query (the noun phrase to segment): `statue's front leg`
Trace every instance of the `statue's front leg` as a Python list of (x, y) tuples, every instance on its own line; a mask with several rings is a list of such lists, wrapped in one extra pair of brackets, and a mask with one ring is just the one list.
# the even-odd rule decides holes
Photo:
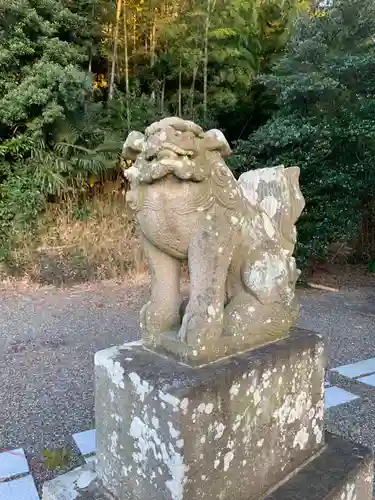
[(203, 228), (197, 231), (189, 246), (188, 255), (189, 270), (191, 286), (189, 302), (186, 308), (181, 327), (178, 335), (179, 339), (198, 350), (222, 335), (223, 316), (225, 295), (225, 286), (229, 265), (232, 257), (235, 237), (234, 231), (223, 225), (223, 220), (212, 220), (209, 214)]
[(179, 311), (181, 299), (180, 298), (180, 284), (181, 262), (160, 250), (151, 243), (144, 236), (143, 241), (143, 246), (149, 265), (152, 280), (151, 287), (151, 296), (149, 302), (143, 306), (140, 314), (141, 320), (141, 328), (143, 331), (145, 343), (152, 346), (158, 345), (160, 333), (177, 329), (180, 323), (180, 316)]

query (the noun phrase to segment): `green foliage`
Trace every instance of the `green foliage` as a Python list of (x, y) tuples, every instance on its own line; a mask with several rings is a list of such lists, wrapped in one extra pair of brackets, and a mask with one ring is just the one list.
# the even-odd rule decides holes
[[(265, 86), (256, 82), (256, 77), (259, 72), (268, 72), (273, 62), (279, 58), (282, 53), (290, 35), (290, 29), (297, 13), (307, 7), (305, 3), (298, 0), (262, 0), (257, 4), (239, 2), (237, 6), (238, 11), (235, 18), (236, 34), (231, 36), (228, 40), (223, 40), (226, 46), (231, 42), (234, 50), (225, 49), (228, 56), (226, 65), (222, 66), (220, 60), (216, 66), (222, 74), (226, 75), (225, 79), (215, 78), (218, 89), (216, 99), (214, 103), (214, 112), (216, 121), (221, 124), (229, 140), (234, 141), (247, 136), (262, 125), (272, 114), (275, 108), (275, 99)], [(221, 10), (217, 13), (224, 22), (228, 22), (228, 18), (223, 20)], [(238, 17), (242, 17), (242, 21), (238, 21)], [(227, 70), (228, 64), (231, 69)]]
[(63, 447), (64, 448), (58, 448), (54, 450), (50, 450), (46, 449), (42, 451), (43, 457), (44, 462), (47, 468), (53, 470), (60, 470), (68, 466), (71, 456), (70, 452), (67, 448)]
[(71, 11), (60, 2), (55, 0), (7, 0), (0, 5), (0, 180), (0, 259), (5, 257), (17, 232), (28, 226), (32, 227), (38, 213), (43, 208), (45, 195), (63, 190), (63, 177), (68, 167), (52, 152), (58, 124), (82, 110), (90, 85), (90, 76), (81, 68), (86, 58), (84, 42), (84, 35), (87, 22), (84, 17)]
[[(56, 195), (61, 197), (79, 192), (87, 187), (87, 180), (90, 174), (100, 178), (108, 169), (115, 167), (126, 132), (125, 98), (121, 93), (107, 107), (101, 102), (94, 102), (95, 95), (92, 90), (92, 76), (87, 72), (88, 56), (96, 42), (96, 28), (91, 19), (92, 7), (89, 2), (76, 2), (73, 6), (57, 0), (7, 0), (0, 5), (0, 246), (0, 260), (5, 259), (19, 231), (32, 229), (39, 212), (43, 210), (47, 197)], [(156, 116), (155, 106), (150, 105), (149, 99), (133, 95), (128, 100), (132, 113), (132, 125), (142, 127)]]
[(0, 261), (6, 258), (13, 242), (18, 232), (33, 229), (37, 217), (44, 204), (44, 198), (39, 189), (38, 182), (35, 178), (31, 169), (22, 164), (19, 163), (13, 167), (13, 173), (0, 186)]
[(87, 203), (78, 203), (73, 207), (72, 214), (73, 218), (77, 220), (84, 221), (88, 220), (90, 215), (90, 212), (89, 207)]
[(310, 255), (324, 255), (327, 245), (334, 240), (349, 239), (353, 237), (358, 227), (359, 209), (375, 179), (374, 161), (375, 155), (375, 122), (374, 118), (375, 102), (375, 3), (371, 0), (335, 0), (329, 8), (315, 10), (311, 16), (303, 16), (297, 24), (294, 35), (283, 56), (275, 65), (271, 74), (264, 76), (259, 80), (277, 97), (278, 110), (267, 123), (251, 135), (249, 139), (238, 144), (234, 167), (241, 170), (279, 164), (301, 166), (301, 185), (308, 204), (299, 224), (299, 241), (298, 258), (305, 262)]
[(7, 0), (0, 6), (0, 131), (4, 149), (7, 140), (13, 140), (15, 131), (18, 136), (25, 135), (29, 138), (43, 138), (50, 140), (53, 136), (53, 131), (56, 121), (63, 119), (68, 115), (78, 112), (90, 87), (90, 79), (85, 71), (82, 71), (82, 65), (87, 58), (83, 34), (87, 23), (84, 17), (72, 12), (57, 0)]
[(305, 0), (178, 0), (137, 0), (104, 2), (100, 0), (4, 0), (0, 7), (0, 261), (6, 258), (21, 231), (32, 232), (39, 214), (45, 209), (46, 201), (58, 198), (78, 201), (75, 211), (77, 219), (86, 219), (89, 215), (81, 203), (82, 193), (88, 190), (91, 179), (99, 180), (120, 167), (119, 156), (124, 138), (130, 129), (142, 129), (154, 120), (170, 114), (192, 118), (206, 127), (218, 126), (226, 132), (230, 140), (246, 136), (265, 122), (275, 108), (274, 96), (261, 84), (253, 84), (259, 70), (268, 70), (273, 61), (281, 54), (288, 38), (293, 18)]

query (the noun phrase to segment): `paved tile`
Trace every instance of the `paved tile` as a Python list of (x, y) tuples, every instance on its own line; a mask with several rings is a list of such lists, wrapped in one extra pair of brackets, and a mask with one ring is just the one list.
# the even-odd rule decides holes
[(22, 478), (9, 481), (10, 482), (0, 483), (0, 500), (40, 500), (38, 493), (36, 489), (34, 481), (31, 475), (28, 475)]
[(368, 374), (375, 373), (375, 358), (371, 358), (360, 361), (356, 363), (345, 365), (334, 368), (331, 370), (337, 372), (344, 376), (351, 378), (356, 378), (362, 375), (366, 375)]
[(368, 385), (375, 387), (375, 374), (374, 374), (360, 378), (357, 380)]
[(84, 458), (85, 462), (88, 463), (95, 462), (96, 460), (96, 455), (91, 455), (89, 456)]
[(324, 401), (325, 409), (329, 409), (329, 408), (343, 404), (359, 398), (355, 395), (336, 386), (332, 386), (325, 389)]
[(91, 429), (86, 431), (74, 434), (73, 437), (82, 455), (86, 455), (92, 453), (96, 451), (96, 433), (95, 429)]
[(28, 473), (29, 471), (28, 463), (25, 456), (23, 449), (19, 448), (19, 449), (12, 450), (0, 453), (0, 479), (7, 479), (20, 474)]

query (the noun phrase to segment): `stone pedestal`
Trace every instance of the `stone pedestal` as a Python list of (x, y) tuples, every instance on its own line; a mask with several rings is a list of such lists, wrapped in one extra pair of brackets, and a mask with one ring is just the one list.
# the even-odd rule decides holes
[(192, 368), (147, 350), (138, 345), (128, 345), (99, 352), (95, 357), (96, 374), (97, 473), (104, 486), (119, 500), (206, 499), (257, 499), (323, 448), (323, 412), (324, 358), (322, 341), (313, 333), (297, 330), (291, 338), (198, 368)]
[(265, 496), (262, 500), (373, 500), (373, 457), (371, 452), (365, 447), (347, 442), (336, 436), (326, 433), (325, 446), (322, 452), (300, 469), (274, 491)]
[(296, 329), (288, 339), (196, 368), (191, 367), (146, 349), (139, 343), (132, 343), (98, 352), (95, 357), (97, 458), (95, 475), (86, 466), (45, 484), (43, 500), (198, 500), (372, 500), (373, 457), (370, 451), (323, 433), (324, 353), (322, 339), (310, 332)]

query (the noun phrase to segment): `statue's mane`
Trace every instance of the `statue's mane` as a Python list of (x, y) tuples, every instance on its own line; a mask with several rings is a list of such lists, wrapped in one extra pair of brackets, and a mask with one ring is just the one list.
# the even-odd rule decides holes
[(241, 213), (250, 212), (246, 207), (248, 201), (234, 176), (223, 159), (231, 153), (231, 149), (222, 132), (215, 129), (206, 132), (200, 127), (192, 122), (178, 118), (168, 118), (153, 124), (147, 128), (144, 135), (137, 132), (132, 132), (124, 145), (124, 156), (133, 158), (135, 168), (138, 172), (137, 183), (142, 191), (142, 185), (156, 184), (169, 176), (173, 176), (181, 181), (192, 182), (196, 185), (197, 197), (178, 209), (178, 214), (187, 214), (196, 211), (207, 211), (216, 204), (220, 205), (229, 211), (235, 210)]
[[(181, 145), (183, 139), (177, 136), (179, 140), (175, 141), (170, 138), (164, 143), (165, 151), (173, 151), (180, 159), (188, 157), (192, 165), (193, 175), (193, 179), (186, 178), (182, 178), (175, 174), (173, 174), (183, 182), (194, 182), (197, 187), (197, 198), (193, 204), (190, 203), (178, 210), (178, 214), (187, 214), (196, 211), (198, 206), (200, 211), (206, 211), (216, 204), (220, 205), (229, 211), (234, 210), (241, 213), (249, 213), (248, 201), (234, 176), (229, 168), (226, 164), (222, 154), (222, 146), (220, 143), (215, 150), (214, 146), (215, 142), (200, 133), (198, 137), (194, 137), (194, 146), (184, 150)], [(191, 130), (189, 130), (189, 139), (191, 140)], [(155, 133), (160, 133), (160, 129), (157, 129)]]

